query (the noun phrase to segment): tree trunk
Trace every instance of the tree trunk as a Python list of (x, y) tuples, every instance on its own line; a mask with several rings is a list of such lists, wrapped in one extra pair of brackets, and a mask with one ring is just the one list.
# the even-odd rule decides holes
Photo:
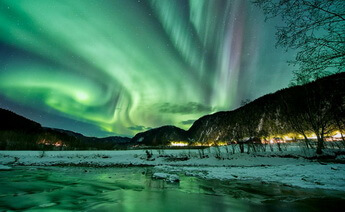
[(308, 150), (310, 146), (311, 149), (312, 147), (309, 142), (309, 140), (305, 134), (303, 133), (304, 138), (306, 145), (306, 146)]
[(244, 153), (244, 144), (243, 143), (239, 143), (240, 151), (240, 153)]
[(324, 145), (323, 141), (324, 143), (323, 138), (323, 136), (321, 136), (317, 135), (317, 148), (316, 153), (318, 154), (322, 154), (322, 150), (324, 146), (323, 143)]

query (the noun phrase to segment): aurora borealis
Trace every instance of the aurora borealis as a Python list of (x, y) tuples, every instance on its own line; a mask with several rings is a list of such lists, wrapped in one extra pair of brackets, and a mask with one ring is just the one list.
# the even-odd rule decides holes
[(247, 99), (254, 99), (269, 92), (273, 92), (288, 85), (293, 67), (287, 66), (286, 61), (291, 58), (291, 53), (287, 53), (282, 49), (275, 49), (274, 26), (278, 19), (265, 23), (263, 13), (247, 0), (111, 0), (61, 0), (57, 1), (43, 0), (0, 0), (0, 107), (9, 109), (36, 121), (44, 126), (67, 129), (93, 136), (120, 135), (131, 136), (140, 131), (164, 125), (174, 125), (186, 129), (200, 116), (222, 110), (230, 110), (239, 106), (241, 101)]

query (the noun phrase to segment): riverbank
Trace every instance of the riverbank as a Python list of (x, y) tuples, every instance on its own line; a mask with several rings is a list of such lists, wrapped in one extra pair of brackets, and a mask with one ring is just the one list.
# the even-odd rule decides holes
[(0, 169), (4, 170), (14, 166), (80, 166), (103, 167), (154, 166), (157, 172), (163, 172), (173, 174), (194, 176), (206, 179), (235, 180), (253, 180), (264, 183), (275, 182), (290, 186), (295, 186), (305, 188), (312, 188), (329, 189), (345, 191), (345, 164), (342, 164), (344, 157), (341, 151), (329, 150), (323, 155), (323, 159), (332, 158), (332, 162), (320, 161), (312, 151), (301, 151), (297, 149), (293, 149), (286, 151), (241, 153), (230, 154), (226, 149), (211, 148), (204, 150), (139, 150), (117, 151), (0, 151)]
[(343, 191), (298, 188), (285, 186), (278, 183), (269, 183), (265, 184), (252, 180), (231, 180), (227, 181), (217, 180), (206, 180), (180, 174), (180, 183), (172, 183), (163, 179), (151, 177), (156, 173), (157, 169), (152, 167), (130, 167), (126, 168), (106, 167), (90, 167), (24, 166), (13, 166), (10, 170), (0, 172), (0, 211), (125, 211), (134, 212), (141, 211), (145, 212), (160, 211), (174, 212), (183, 211), (265, 211), (336, 211), (338, 205), (342, 205), (344, 201)]

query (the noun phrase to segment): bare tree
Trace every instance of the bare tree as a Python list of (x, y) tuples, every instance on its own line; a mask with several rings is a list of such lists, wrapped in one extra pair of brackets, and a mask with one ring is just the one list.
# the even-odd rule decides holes
[[(298, 97), (298, 94), (288, 95), (286, 93), (285, 97), (281, 96), (281, 102), (282, 102), (280, 110), (280, 118), (285, 124), (286, 128), (287, 128), (293, 132), (299, 134), (301, 134), (304, 138), (305, 143), (307, 148), (312, 148), (312, 146), (307, 136), (308, 130), (310, 133), (310, 127), (308, 127), (308, 123), (306, 117), (305, 109), (304, 105), (299, 105), (300, 102), (303, 101), (303, 98)], [(299, 101), (295, 100), (299, 98)]]
[(345, 145), (345, 139), (344, 135), (345, 131), (345, 85), (339, 81), (337, 80), (338, 81), (334, 81), (332, 85), (335, 86), (338, 84), (339, 88), (340, 87), (339, 91), (341, 92), (337, 93), (332, 93), (332, 99), (331, 105), (332, 103), (332, 108), (331, 108), (334, 121), (335, 128), (338, 130), (341, 136), (343, 145)]
[(304, 132), (313, 132), (317, 139), (317, 146), (316, 153), (321, 154), (324, 147), (324, 139), (325, 135), (329, 134), (334, 130), (334, 126), (333, 105), (334, 99), (339, 96), (334, 93), (329, 93), (327, 89), (326, 85), (316, 84), (311, 84), (309, 88), (304, 87), (304, 89), (299, 91), (299, 94), (295, 94), (288, 104), (290, 108), (290, 115), (295, 117), (296, 121), (292, 121), (288, 118), (285, 119), (295, 131), (304, 135), (306, 140), (307, 139)]
[(333, 116), (332, 105), (333, 94), (330, 94), (319, 86), (318, 85), (315, 89), (311, 89), (307, 94), (306, 103), (306, 109), (305, 118), (309, 125), (312, 132), (314, 132), (317, 138), (317, 148), (316, 153), (321, 154), (324, 147), (324, 135), (328, 134), (334, 130)]
[(295, 71), (295, 76), (292, 85), (297, 84), (302, 84), (333, 73), (344, 71), (345, 63), (345, 0), (253, 0), (253, 3), (261, 8), (268, 19), (275, 17), (280, 17), (284, 24), (283, 26), (278, 26), (276, 35), (277, 39), (276, 45), (287, 49), (297, 49), (298, 51), (294, 61), (289, 61), (290, 64), (296, 65), (300, 68)]
[(233, 135), (234, 139), (237, 143), (238, 144), (240, 149), (240, 153), (244, 153), (244, 142), (243, 138), (244, 138), (243, 126), (238, 122), (237, 122), (234, 127), (233, 130)]

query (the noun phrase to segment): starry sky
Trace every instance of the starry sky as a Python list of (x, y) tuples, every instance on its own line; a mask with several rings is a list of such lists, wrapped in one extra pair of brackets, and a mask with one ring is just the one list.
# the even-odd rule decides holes
[(285, 62), (293, 57), (292, 53), (275, 48), (275, 25), (280, 25), (278, 19), (265, 22), (262, 12), (248, 0), (89, 0), (29, 0), (0, 0), (0, 107), (8, 109), (40, 123), (44, 126), (70, 130), (97, 137), (116, 135), (132, 136), (141, 131), (164, 125), (174, 125), (187, 130), (195, 120), (204, 115), (219, 111), (235, 109), (245, 99), (254, 99), (287, 86), (292, 77), (292, 68)]

